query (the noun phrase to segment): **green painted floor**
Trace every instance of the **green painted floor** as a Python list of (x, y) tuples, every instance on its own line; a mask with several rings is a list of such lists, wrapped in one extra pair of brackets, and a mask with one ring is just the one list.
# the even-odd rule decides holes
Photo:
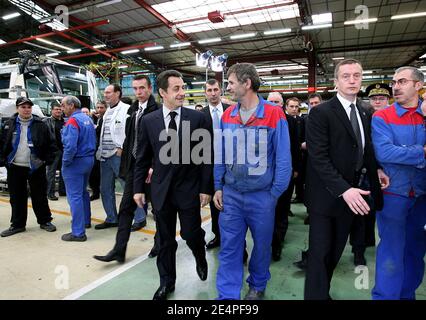
[[(303, 220), (306, 214), (304, 206), (298, 204), (291, 207), (295, 217), (289, 217), (289, 226), (280, 262), (271, 262), (270, 272), (272, 276), (265, 293), (265, 299), (274, 300), (303, 300), (304, 273), (292, 265), (294, 261), (300, 260), (301, 250), (307, 249), (308, 226), (303, 225)], [(107, 299), (150, 300), (159, 284), (159, 278), (156, 266), (155, 259), (148, 258), (121, 274), (80, 297), (80, 299), (89, 299), (100, 300)], [(177, 253), (177, 279), (175, 292), (170, 295), (170, 299), (185, 300), (211, 300), (216, 298), (216, 291), (215, 282), (218, 265), (218, 248), (207, 252), (207, 257), (209, 268), (209, 276), (205, 282), (200, 281), (195, 270), (195, 261), (187, 245), (181, 239)], [(331, 295), (333, 299), (342, 300), (371, 300), (370, 292), (374, 284), (375, 254), (375, 248), (368, 248), (366, 254), (367, 268), (360, 273), (356, 273), (350, 248), (348, 245), (333, 276)], [(426, 280), (417, 291), (417, 300), (426, 300)], [(206, 242), (213, 238), (209, 224), (205, 226), (206, 234)], [(247, 243), (250, 252), (252, 245), (251, 238), (248, 234)], [(242, 297), (247, 290), (247, 283), (243, 284)], [(245, 267), (245, 279), (247, 276), (247, 267)]]

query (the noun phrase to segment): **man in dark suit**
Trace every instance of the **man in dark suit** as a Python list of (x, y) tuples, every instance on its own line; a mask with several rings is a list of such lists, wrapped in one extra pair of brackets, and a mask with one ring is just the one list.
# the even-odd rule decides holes
[[(181, 74), (174, 70), (167, 70), (158, 75), (157, 82), (159, 93), (163, 100), (163, 106), (158, 110), (144, 117), (141, 123), (141, 133), (138, 137), (138, 150), (134, 175), (134, 199), (140, 208), (145, 204), (145, 182), (150, 168), (153, 168), (151, 183), (152, 204), (155, 211), (160, 243), (160, 248), (157, 260), (157, 265), (160, 276), (160, 286), (152, 299), (157, 300), (165, 300), (170, 293), (174, 291), (176, 278), (176, 216), (178, 212), (181, 228), (181, 237), (186, 241), (196, 260), (196, 271), (201, 280), (207, 280), (207, 262), (205, 258), (205, 248), (204, 231), (201, 227), (200, 205), (204, 206), (210, 202), (212, 191), (212, 159), (204, 149), (211, 147), (209, 125), (203, 113), (183, 107), (185, 95), (183, 78)], [(194, 156), (191, 151), (199, 145), (189, 137), (195, 130), (203, 135), (203, 158), (200, 162)], [(204, 155), (208, 158), (206, 162)]]
[(143, 221), (132, 224), (137, 206), (133, 199), (133, 189), (134, 169), (138, 144), (137, 140), (142, 117), (158, 109), (158, 107), (152, 94), (151, 80), (147, 76), (141, 75), (135, 77), (132, 82), (133, 89), (138, 100), (130, 107), (128, 112), (131, 116), (126, 120), (126, 137), (123, 146), (123, 152), (121, 158), (119, 175), (125, 182), (125, 186), (119, 210), (118, 219), (118, 228), (116, 236), (116, 240), (114, 248), (105, 256), (94, 256), (96, 260), (107, 262), (113, 261), (124, 262), (127, 246), (130, 236), (130, 232), (138, 230), (146, 225), (145, 215)]
[[(289, 185), (286, 191), (284, 191), (278, 199), (275, 211), (275, 216), (274, 229), (272, 243), (272, 259), (278, 262), (281, 258), (282, 249), (288, 227), (288, 217), (290, 214), (291, 202), (294, 186), (294, 179), (297, 177), (300, 170), (300, 145), (297, 132), (296, 119), (293, 117), (287, 114), (286, 117), (288, 123), (288, 127), (290, 142), (290, 147), (292, 162), (292, 176), (290, 180)], [(284, 108), (284, 103), (282, 95), (278, 92), (271, 92), (268, 96), (267, 100), (276, 104), (283, 108)]]
[(307, 130), (307, 142), (308, 154), (306, 202), (310, 213), (310, 222), (308, 264), (305, 282), (305, 299), (330, 299), (329, 291), (333, 273), (346, 244), (355, 214), (366, 215), (370, 210), (369, 197), (373, 198), (376, 208), (382, 208), (384, 199), (380, 190), (389, 184), (389, 178), (377, 167), (370, 135), (370, 121), (369, 114), (357, 104), (357, 94), (361, 88), (362, 76), (362, 65), (355, 59), (346, 59), (337, 64), (335, 70), (335, 84), (338, 92), (337, 96), (311, 110)]
[[(215, 79), (209, 79), (205, 85), (205, 95), (208, 102), (207, 106), (203, 108), (202, 112), (204, 112), (208, 121), (210, 126), (214, 129), (220, 129), (220, 120), (224, 111), (230, 106), (227, 104), (223, 104), (221, 101), (221, 93), (222, 93), (219, 81)], [(206, 248), (207, 250), (215, 248), (220, 246), (220, 234), (218, 222), (219, 216), (219, 210), (215, 206), (213, 201), (211, 201), (210, 204), (212, 231), (215, 236), (212, 240), (207, 243)], [(213, 184), (213, 177), (212, 182)]]

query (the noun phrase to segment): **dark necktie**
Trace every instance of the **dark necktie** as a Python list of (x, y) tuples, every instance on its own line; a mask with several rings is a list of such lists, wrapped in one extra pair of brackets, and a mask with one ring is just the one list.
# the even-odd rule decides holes
[(133, 148), (132, 153), (134, 158), (136, 158), (137, 148), (138, 130), (138, 124), (139, 120), (143, 113), (143, 108), (140, 104), (136, 115), (135, 122), (135, 134)]
[(356, 171), (360, 170), (363, 164), (363, 147), (361, 133), (359, 124), (358, 119), (356, 114), (355, 105), (351, 103), (350, 108), (351, 108), (350, 115), (350, 120), (352, 127), (354, 131), (358, 146), (357, 162), (356, 167)]
[(176, 115), (177, 117), (177, 112), (173, 111), (172, 110), (169, 114), (171, 119), (170, 120), (168, 128), (169, 130), (172, 129), (174, 129), (177, 133), (177, 125), (175, 119)]

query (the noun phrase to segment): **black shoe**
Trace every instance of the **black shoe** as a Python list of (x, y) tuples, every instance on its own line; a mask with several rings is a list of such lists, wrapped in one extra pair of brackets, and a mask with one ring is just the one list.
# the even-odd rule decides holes
[(135, 231), (139, 230), (145, 227), (147, 224), (146, 220), (142, 220), (144, 221), (138, 223), (134, 223), (131, 228), (132, 233), (134, 231)]
[(310, 224), (310, 220), (309, 215), (305, 217), (307, 218), (304, 219), (304, 223), (305, 225), (309, 225)]
[(56, 201), (60, 199), (54, 195), (48, 195), (48, 199), (52, 201)]
[(117, 227), (118, 225), (118, 223), (111, 223), (104, 221), (106, 222), (100, 223), (102, 224), (95, 225), (95, 229), (98, 230), (105, 229), (113, 227)]
[(69, 241), (69, 242), (73, 241), (78, 242), (83, 242), (87, 240), (87, 239), (86, 235), (81, 236), (79, 237), (75, 236), (71, 233), (67, 233), (67, 234), (62, 235), (61, 239), (64, 241)]
[(153, 258), (157, 256), (159, 252), (159, 250), (154, 246), (151, 250), (148, 256), (149, 258)]
[(1, 237), (7, 237), (13, 235), (17, 233), (24, 232), (26, 231), (26, 228), (24, 227), (20, 228), (14, 227), (10, 227), (10, 228), (0, 233)]
[(100, 198), (100, 195), (98, 194), (94, 194), (90, 196), (90, 201), (92, 201), (96, 200)]
[(272, 251), (272, 259), (275, 261), (280, 261), (281, 259), (281, 254), (282, 248), (280, 247), (274, 248), (273, 246)]
[(197, 259), (196, 260), (196, 270), (199, 277), (202, 281), (205, 281), (207, 279), (208, 271), (208, 266), (205, 257)]
[(288, 216), (290, 217), (294, 217), (294, 215), (292, 211), (290, 210), (289, 209)]
[(264, 295), (264, 291), (258, 291), (253, 288), (250, 287), (248, 292), (247, 293), (244, 298), (244, 300), (263, 300)]
[(124, 263), (125, 262), (125, 258), (124, 255), (120, 255), (113, 250), (108, 253), (108, 254), (104, 256), (100, 256), (94, 255), (93, 258), (100, 261), (105, 262), (107, 262), (116, 261), (120, 263)]
[(90, 224), (85, 224), (85, 228), (88, 229), (92, 228), (91, 227), (91, 224), (89, 223)]
[(356, 252), (355, 254), (354, 252), (354, 264), (355, 266), (364, 265), (364, 266), (368, 264), (367, 263), (365, 257), (363, 253)]
[(59, 196), (66, 196), (66, 192), (59, 192)]
[(160, 286), (155, 293), (153, 297), (153, 300), (167, 300), (168, 295), (173, 292), (174, 292), (175, 288), (175, 285), (170, 285), (172, 286)]
[(49, 232), (53, 232), (56, 231), (56, 226), (51, 223), (52, 222), (48, 222), (44, 224), (40, 224), (40, 228)]
[(302, 270), (306, 270), (307, 268), (307, 259), (308, 251), (302, 251), (302, 259), (299, 261), (293, 263), (296, 267)]
[(208, 242), (206, 246), (206, 249), (209, 250), (220, 246), (220, 238), (216, 237), (215, 238)]
[(248, 253), (246, 248), (244, 249), (243, 260), (243, 264), (246, 264), (248, 259)]

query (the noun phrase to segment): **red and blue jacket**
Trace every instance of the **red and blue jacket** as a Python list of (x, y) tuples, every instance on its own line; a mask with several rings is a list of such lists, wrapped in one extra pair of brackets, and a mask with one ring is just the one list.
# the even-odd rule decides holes
[(96, 146), (96, 135), (94, 125), (92, 119), (85, 114), (80, 111), (82, 110), (77, 110), (71, 115), (61, 131), (63, 147), (63, 165), (68, 166), (73, 162), (74, 158), (89, 157), (94, 157)]
[(416, 109), (409, 110), (396, 103), (382, 110), (375, 112), (372, 119), (372, 138), (377, 159), (383, 169), (390, 179), (390, 185), (385, 191), (389, 193), (407, 196), (420, 196), (426, 194), (426, 163), (424, 149), (426, 142), (426, 132), (424, 120), (421, 109), (421, 103), (420, 100)]
[[(287, 188), (291, 177), (292, 171), (289, 134), (287, 122), (285, 115), (281, 108), (264, 100), (259, 95), (259, 103), (255, 111), (244, 125), (239, 114), (240, 107), (239, 103), (226, 109), (221, 119), (221, 142), (220, 147), (221, 155), (217, 157), (215, 140), (215, 156), (214, 175), (215, 191), (222, 190), (224, 183), (239, 192), (251, 192), (269, 190), (274, 197), (278, 198)], [(215, 137), (220, 136), (215, 131)]]

